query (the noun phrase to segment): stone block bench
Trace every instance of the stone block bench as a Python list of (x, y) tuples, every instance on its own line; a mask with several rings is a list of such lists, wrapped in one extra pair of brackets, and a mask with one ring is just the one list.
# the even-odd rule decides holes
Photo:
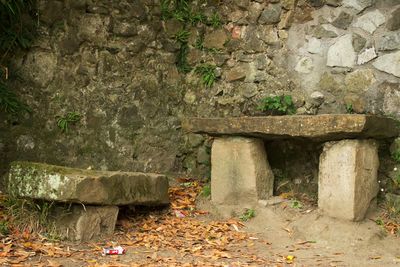
[(290, 116), (246, 117), (224, 118), (187, 118), (182, 121), (182, 127), (187, 132), (201, 134), (207, 134), (215, 137), (211, 152), (211, 197), (213, 202), (217, 204), (251, 204), (263, 199), (268, 199), (273, 193), (274, 176), (269, 165), (264, 145), (264, 140), (289, 139), (293, 138), (308, 141), (324, 142), (323, 152), (320, 156), (318, 186), (318, 203), (319, 209), (329, 216), (356, 221), (363, 219), (371, 202), (376, 196), (379, 191), (377, 177), (379, 163), (378, 154), (378, 144), (375, 139), (391, 138), (400, 135), (395, 120), (389, 118), (369, 115), (337, 114), (305, 116), (294, 115)]
[(86, 241), (104, 235), (113, 233), (119, 210), (118, 206), (125, 205), (165, 205), (169, 203), (168, 188), (168, 179), (165, 175), (133, 172), (119, 172), (86, 170), (29, 162), (12, 162), (6, 181), (8, 194), (17, 197), (67, 203), (74, 203), (68, 212), (60, 208), (56, 215), (56, 224), (61, 236), (77, 241)]

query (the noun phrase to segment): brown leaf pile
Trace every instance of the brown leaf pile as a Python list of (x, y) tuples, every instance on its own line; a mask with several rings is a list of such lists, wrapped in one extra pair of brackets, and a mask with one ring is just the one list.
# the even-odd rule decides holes
[[(233, 219), (225, 221), (211, 221), (201, 215), (207, 213), (196, 209), (196, 200), (202, 188), (202, 183), (183, 178), (178, 186), (171, 187), (169, 191), (171, 202), (170, 208), (167, 212), (151, 211), (145, 214), (135, 214), (135, 216), (121, 218), (118, 223), (120, 231), (104, 242), (85, 244), (52, 243), (37, 234), (14, 230), (8, 237), (4, 237), (0, 245), (0, 265), (5, 266), (71, 266), (133, 266), (261, 266), (270, 265), (267, 260), (259, 257), (254, 249), (255, 242), (260, 242), (264, 249), (268, 249), (269, 243), (260, 240), (244, 232), (242, 223)], [(102, 247), (120, 245), (127, 249), (126, 255), (101, 257)]]

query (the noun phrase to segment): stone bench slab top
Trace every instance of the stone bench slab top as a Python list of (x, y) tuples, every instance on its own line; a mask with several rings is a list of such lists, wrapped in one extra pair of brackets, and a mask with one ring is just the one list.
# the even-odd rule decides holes
[(276, 116), (244, 117), (208, 118), (186, 118), (182, 120), (182, 128), (187, 132), (202, 134), (208, 134), (212, 136), (221, 136), (225, 135), (236, 136), (244, 136), (262, 138), (267, 140), (272, 139), (305, 138), (320, 141), (325, 141), (356, 138), (374, 138), (379, 139), (395, 137), (399, 135), (398, 122), (394, 119), (387, 117), (373, 115), (353, 114), (326, 114), (324, 115), (298, 115)]
[(22, 197), (52, 201), (67, 202), (97, 205), (163, 205), (169, 203), (168, 188), (168, 178), (164, 175), (134, 172), (100, 171), (77, 169), (39, 163), (27, 162), (12, 162), (7, 178), (7, 185), (8, 193), (17, 197)]

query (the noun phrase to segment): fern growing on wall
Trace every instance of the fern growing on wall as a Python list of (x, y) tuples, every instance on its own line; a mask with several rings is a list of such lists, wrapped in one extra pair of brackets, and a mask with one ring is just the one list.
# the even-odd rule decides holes
[(17, 49), (26, 49), (30, 47), (35, 34), (34, 27), (32, 27), (35, 14), (35, 7), (36, 5), (34, 0), (0, 0), (0, 64), (0, 109), (9, 114), (17, 114), (23, 112), (29, 111), (29, 108), (19, 100), (17, 96), (8, 85), (9, 71), (7, 62)]

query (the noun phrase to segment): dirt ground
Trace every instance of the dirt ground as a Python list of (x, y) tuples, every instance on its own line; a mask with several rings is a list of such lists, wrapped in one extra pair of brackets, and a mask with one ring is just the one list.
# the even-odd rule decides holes
[[(122, 211), (114, 235), (104, 240), (89, 243), (51, 242), (39, 235), (15, 232), (2, 239), (0, 257), (1, 266), (396, 266), (400, 266), (400, 238), (387, 232), (384, 227), (375, 222), (381, 211), (371, 212), (363, 222), (358, 223), (342, 221), (322, 216), (314, 206), (309, 204), (293, 205), (293, 201), (285, 198), (272, 205), (258, 204), (252, 207), (224, 206), (214, 207), (207, 198), (198, 196), (202, 186), (196, 182), (186, 182), (171, 189), (172, 206), (161, 210), (157, 209), (147, 210), (137, 209), (134, 213)], [(126, 249), (126, 254), (115, 256), (101, 256), (102, 247), (121, 245)], [(239, 219), (247, 207), (255, 211), (255, 216), (244, 222)]]

